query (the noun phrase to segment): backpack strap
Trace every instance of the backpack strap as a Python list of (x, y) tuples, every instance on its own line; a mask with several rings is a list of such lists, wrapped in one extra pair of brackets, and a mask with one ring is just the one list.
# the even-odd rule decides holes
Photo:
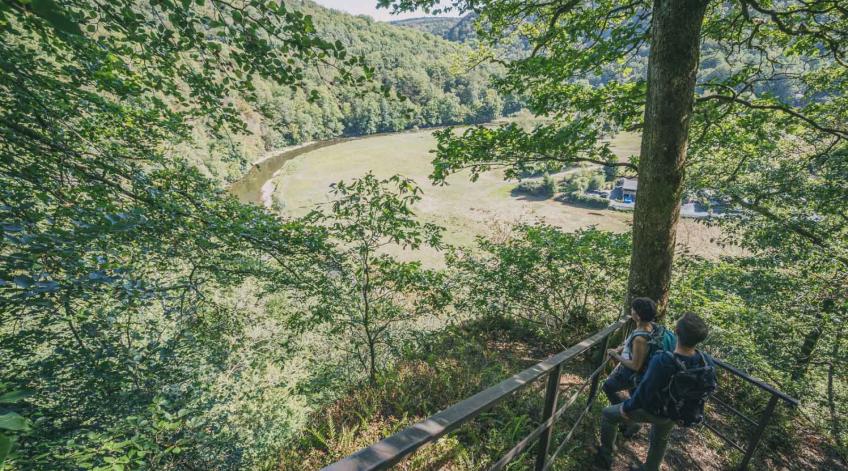
[(699, 356), (700, 362), (702, 367), (706, 367), (707, 366), (707, 362), (704, 353), (699, 350), (696, 349), (696, 352)]
[(684, 371), (687, 369), (685, 365), (681, 360), (677, 358), (673, 352), (664, 349), (663, 354), (664, 354), (671, 358), (671, 359), (674, 363), (678, 371)]
[(697, 350), (701, 357), (702, 366), (705, 368), (709, 367), (715, 369), (716, 367), (715, 363), (710, 355), (706, 353), (699, 350)]
[(645, 331), (635, 332), (635, 331), (629, 336), (629, 340), (628, 344), (631, 349), (632, 347), (633, 341), (638, 337), (644, 337), (649, 344), (651, 342), (653, 330), (652, 332), (643, 332)]
[(644, 337), (649, 339), (652, 337), (653, 331), (652, 332), (638, 331), (633, 331), (631, 341), (636, 338), (639, 337)]

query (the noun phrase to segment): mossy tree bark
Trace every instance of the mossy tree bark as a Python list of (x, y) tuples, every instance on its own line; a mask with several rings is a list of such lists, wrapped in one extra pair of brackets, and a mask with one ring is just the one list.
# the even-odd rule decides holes
[(684, 181), (688, 136), (693, 107), (695, 82), (699, 63), (700, 35), (707, 4), (707, 0), (655, 0), (651, 26), (651, 45), (648, 69), (648, 90), (638, 172), (639, 182), (633, 229), (633, 245), (627, 303), (634, 297), (647, 296), (657, 301), (662, 317), (667, 302), (674, 254), (676, 233)]

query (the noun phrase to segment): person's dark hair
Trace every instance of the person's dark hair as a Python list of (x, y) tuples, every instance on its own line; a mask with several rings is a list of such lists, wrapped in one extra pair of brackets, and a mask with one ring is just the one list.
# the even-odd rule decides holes
[(635, 311), (639, 318), (644, 322), (651, 322), (656, 318), (657, 312), (657, 308), (656, 304), (652, 299), (645, 297), (634, 298), (631, 304), (631, 308)]
[(692, 348), (707, 338), (709, 331), (708, 326), (700, 316), (690, 312), (683, 315), (677, 322), (675, 331), (679, 342), (684, 346)]

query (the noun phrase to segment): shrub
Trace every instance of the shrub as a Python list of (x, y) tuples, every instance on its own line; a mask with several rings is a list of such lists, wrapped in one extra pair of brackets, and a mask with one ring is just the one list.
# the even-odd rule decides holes
[(598, 190), (603, 187), (605, 180), (603, 170), (594, 167), (571, 172), (563, 177), (560, 182), (560, 190), (565, 193), (578, 192), (584, 192), (588, 190)]
[(584, 229), (571, 233), (552, 226), (542, 224), (533, 226), (523, 225), (514, 227), (510, 238), (504, 241), (479, 238), (476, 250), (450, 252), (446, 260), (455, 286), (460, 287), (454, 294), (454, 304), (458, 312), (478, 316), (509, 318), (525, 326), (559, 347), (567, 346), (593, 330), (609, 322), (618, 310), (626, 285), (630, 247), (629, 235), (589, 229)]
[(556, 190), (556, 185), (553, 179), (550, 175), (546, 173), (543, 178), (541, 187), (542, 195), (547, 197), (551, 197), (555, 194)]
[(603, 187), (605, 182), (604, 178), (600, 175), (595, 175), (589, 180), (587, 188), (588, 190), (595, 191), (599, 190)]
[(555, 194), (556, 190), (556, 186), (554, 180), (546, 173), (541, 181), (525, 181), (518, 184), (512, 192), (517, 193), (526, 194), (540, 197), (549, 198)]
[(577, 192), (581, 192), (585, 191), (588, 187), (588, 179), (584, 177), (574, 177), (568, 178), (568, 177), (560, 182), (560, 190), (566, 193)]
[(448, 293), (442, 289), (442, 275), (438, 272), (423, 268), (420, 262), (405, 262), (378, 251), (390, 243), (413, 250), (423, 246), (441, 249), (441, 228), (432, 224), (418, 222), (411, 208), (421, 197), (421, 190), (413, 181), (397, 175), (381, 180), (370, 172), (348, 184), (342, 181), (330, 186), (336, 198), (329, 211), (314, 214), (317, 220), (325, 225), (328, 235), (339, 244), (339, 253), (334, 258), (332, 268), (337, 274), (322, 277), (313, 284), (316, 305), (290, 314), (289, 324), (293, 331), (329, 325), (332, 333), (366, 369), (371, 383), (376, 381), (378, 371), (389, 362), (416, 321), (432, 316), (447, 302)]
[(557, 199), (560, 201), (572, 204), (583, 206), (595, 209), (607, 209), (609, 206), (609, 200), (604, 198), (584, 194), (580, 192), (570, 192), (562, 195)]

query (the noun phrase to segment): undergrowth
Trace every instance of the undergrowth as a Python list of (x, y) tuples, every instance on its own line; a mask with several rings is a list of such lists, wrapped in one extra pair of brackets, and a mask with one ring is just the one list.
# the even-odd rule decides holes
[[(379, 376), (375, 385), (363, 384), (313, 417), (295, 445), (282, 452), (279, 464), (280, 470), (300, 470), (319, 469), (433, 414), (506, 378), (554, 353), (553, 345), (529, 331), (502, 319), (477, 322), (458, 327), (450, 327), (429, 337), (420, 350), (409, 355), (393, 369)], [(491, 409), (437, 442), (421, 449), (396, 468), (406, 470), (435, 469), (464, 470), (485, 468), (491, 465), (539, 424), (544, 396), (544, 380), (537, 382)], [(561, 454), (569, 458), (559, 460), (555, 469), (576, 469), (571, 465), (581, 461), (573, 448), (584, 449), (578, 438)], [(575, 363), (570, 374), (563, 375), (576, 388), (582, 383), (589, 366), (582, 363)], [(535, 445), (507, 469), (524, 469), (533, 464)], [(560, 426), (553, 443), (557, 444), (567, 430), (565, 426)], [(578, 401), (574, 408), (575, 416), (585, 402)], [(593, 419), (587, 418), (586, 425), (592, 426)], [(569, 396), (568, 390), (563, 390), (561, 397)], [(570, 423), (567, 413), (563, 423)]]
[[(291, 471), (320, 469), (493, 385), (556, 352), (555, 344), (506, 319), (486, 319), (433, 332), (418, 348), (377, 378), (376, 384), (358, 384), (346, 395), (312, 416), (296, 442), (281, 452), (277, 469)], [(437, 441), (420, 449), (393, 469), (404, 470), (486, 470), (539, 424), (544, 397), (544, 380), (540, 380)], [(830, 467), (837, 463), (815, 450), (803, 459), (797, 453), (810, 442), (796, 439), (804, 433), (792, 429), (793, 414), (779, 410), (749, 469), (844, 469)], [(730, 469), (742, 455), (705, 430), (677, 429), (673, 433), (666, 461), (667, 469), (690, 469), (694, 466), (707, 470)], [(562, 471), (591, 469), (591, 455), (596, 447), (600, 412), (607, 403), (602, 393), (550, 469)], [(582, 385), (592, 368), (591, 355), (584, 355), (565, 365), (560, 383), (560, 405)], [(768, 399), (726, 378), (722, 398), (750, 413), (762, 408)], [(556, 424), (551, 451), (559, 446), (587, 400), (585, 389), (577, 401)], [(742, 444), (751, 433), (738, 420), (714, 410), (710, 415), (714, 425), (736, 431), (730, 435)], [(535, 442), (506, 468), (510, 470), (533, 470), (536, 454)], [(631, 455), (617, 458), (622, 462), (636, 458), (633, 449), (644, 458), (647, 435), (646, 429), (633, 441), (626, 443)]]

